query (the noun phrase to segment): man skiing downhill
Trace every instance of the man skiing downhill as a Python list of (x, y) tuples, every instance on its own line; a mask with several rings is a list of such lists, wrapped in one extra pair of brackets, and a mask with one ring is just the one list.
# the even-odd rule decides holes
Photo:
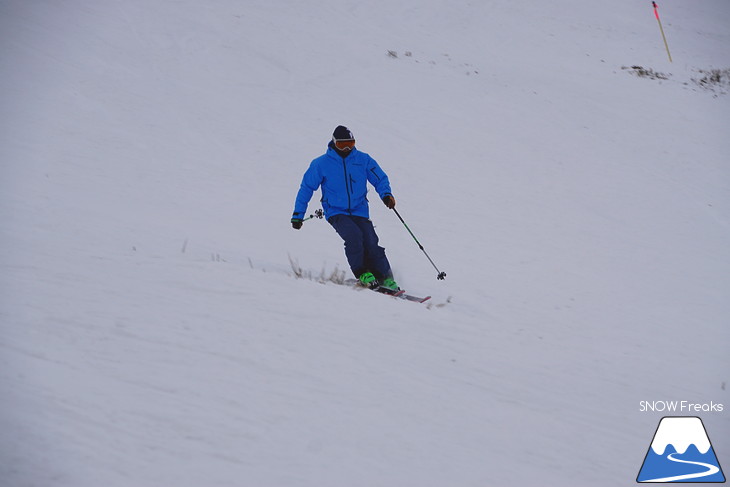
[(344, 242), (345, 253), (351, 270), (360, 283), (368, 287), (380, 286), (394, 291), (399, 289), (394, 279), (384, 248), (378, 245), (379, 239), (369, 218), (369, 207), (366, 195), (368, 181), (373, 186), (383, 202), (390, 209), (394, 209), (396, 202), (392, 194), (388, 177), (375, 160), (366, 153), (357, 150), (352, 132), (340, 124), (334, 131), (326, 153), (312, 161), (304, 175), (296, 198), (291, 223), (294, 229), (300, 229), (311, 197), (318, 188), (322, 188), (322, 206), (325, 217)]

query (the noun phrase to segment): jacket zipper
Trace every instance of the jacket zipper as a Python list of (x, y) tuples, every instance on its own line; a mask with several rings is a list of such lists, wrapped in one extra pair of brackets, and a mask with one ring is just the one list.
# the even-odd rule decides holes
[(345, 187), (347, 192), (348, 200), (348, 206), (347, 210), (349, 214), (352, 214), (351, 205), (351, 192), (349, 184), (347, 184), (351, 182), (349, 180), (350, 178), (347, 171), (346, 163), (346, 159), (344, 157), (342, 158), (343, 164), (344, 175), (345, 181)]

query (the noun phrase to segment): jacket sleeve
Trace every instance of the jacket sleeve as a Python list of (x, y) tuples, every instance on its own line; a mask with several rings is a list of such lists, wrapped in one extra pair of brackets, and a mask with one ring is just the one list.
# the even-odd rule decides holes
[(319, 187), (322, 179), (316, 159), (310, 165), (304, 175), (298, 192), (296, 197), (293, 215), (292, 218), (303, 219), (307, 209), (310, 200), (313, 194)]
[(388, 195), (392, 195), (388, 176), (381, 168), (377, 162), (371, 157), (369, 159), (367, 173), (368, 180), (373, 186), (381, 199)]

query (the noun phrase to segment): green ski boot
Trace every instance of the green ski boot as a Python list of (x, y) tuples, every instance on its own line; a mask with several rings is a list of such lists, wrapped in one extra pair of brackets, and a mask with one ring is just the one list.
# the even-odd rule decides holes
[(364, 272), (359, 277), (359, 281), (361, 285), (365, 287), (372, 288), (376, 287), (378, 284), (377, 280), (371, 272)]
[(392, 291), (399, 291), (400, 289), (398, 285), (395, 280), (391, 277), (387, 277), (389, 278), (385, 278), (381, 284), (381, 287), (388, 289)]

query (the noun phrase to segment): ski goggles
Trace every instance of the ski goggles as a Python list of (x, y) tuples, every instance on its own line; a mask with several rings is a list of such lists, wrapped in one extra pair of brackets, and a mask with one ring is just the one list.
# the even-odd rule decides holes
[(334, 139), (333, 137), (333, 141), (335, 146), (338, 150), (351, 150), (354, 148), (355, 144), (355, 140), (353, 139)]

